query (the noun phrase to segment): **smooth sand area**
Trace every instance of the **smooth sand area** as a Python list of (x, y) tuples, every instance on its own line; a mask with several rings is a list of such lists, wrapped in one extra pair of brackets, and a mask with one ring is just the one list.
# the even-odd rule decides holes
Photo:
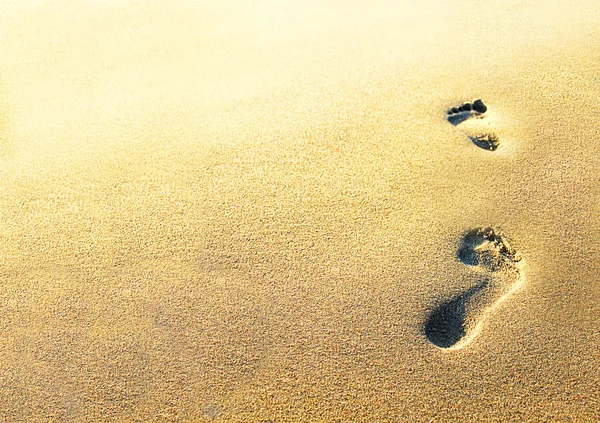
[[(0, 5), (0, 422), (440, 422), (459, 421), (536, 422), (599, 421), (600, 415), (600, 11), (597, 0), (567, 2), (558, 0), (294, 1), (1, 1)], [(486, 112), (461, 111), (468, 119), (449, 123), (447, 111), (482, 98)]]

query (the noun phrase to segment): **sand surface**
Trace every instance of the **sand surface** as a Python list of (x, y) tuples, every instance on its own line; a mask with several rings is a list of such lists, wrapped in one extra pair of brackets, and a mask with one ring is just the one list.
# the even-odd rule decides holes
[[(59, 1), (0, 2), (0, 421), (11, 422), (286, 422), (599, 421), (600, 415), (600, 12), (596, 0), (574, 2), (521, 0), (333, 1)], [(484, 281), (491, 280), (473, 307), (469, 342), (460, 348), (440, 348), (429, 340), (425, 327), (440, 305)], [(522, 257), (517, 271), (497, 271), (462, 261), (457, 253), (467, 230), (487, 226), (499, 228)], [(489, 107), (484, 120), (474, 118), (453, 126), (445, 111), (479, 97)], [(475, 130), (491, 131), (502, 141), (496, 152), (478, 148), (468, 137)]]

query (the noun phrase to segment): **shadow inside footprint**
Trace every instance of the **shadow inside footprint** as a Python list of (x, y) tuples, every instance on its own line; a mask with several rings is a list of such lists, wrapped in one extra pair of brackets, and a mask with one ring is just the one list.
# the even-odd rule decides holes
[(458, 113), (456, 114), (452, 114), (447, 117), (448, 121), (454, 126), (456, 126), (465, 121), (471, 117), (471, 113)]
[(449, 348), (456, 344), (465, 336), (467, 332), (465, 324), (466, 318), (466, 302), (474, 295), (486, 287), (489, 281), (484, 281), (476, 286), (446, 302), (439, 305), (430, 315), (425, 326), (425, 334), (428, 340), (439, 348)]
[(469, 136), (472, 142), (477, 146), (485, 150), (492, 151), (496, 151), (500, 144), (500, 140), (495, 134), (489, 133), (491, 134), (482, 134), (471, 136)]

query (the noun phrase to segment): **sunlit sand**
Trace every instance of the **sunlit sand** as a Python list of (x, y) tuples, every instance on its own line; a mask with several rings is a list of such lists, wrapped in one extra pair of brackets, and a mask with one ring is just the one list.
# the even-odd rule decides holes
[[(0, 2), (0, 411), (0, 422), (179, 422), (598, 421), (600, 417), (600, 279), (600, 9), (595, 1), (568, 2), (431, 0), (423, 2), (319, 2), (59, 1)], [(495, 228), (473, 241), (473, 252), (460, 250), (473, 228)]]

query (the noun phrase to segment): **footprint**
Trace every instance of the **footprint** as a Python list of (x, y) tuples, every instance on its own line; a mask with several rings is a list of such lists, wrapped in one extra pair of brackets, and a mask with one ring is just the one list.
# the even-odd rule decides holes
[(500, 146), (500, 140), (496, 133), (490, 128), (489, 121), (486, 120), (487, 116), (486, 113), (488, 109), (481, 99), (477, 99), (472, 102), (463, 103), (460, 107), (454, 107), (447, 111), (448, 121), (453, 125), (459, 127), (472, 142), (477, 146), (485, 150), (494, 151)]
[(473, 266), (476, 271), (481, 274), (480, 282), (466, 291), (440, 304), (430, 315), (425, 325), (425, 334), (428, 340), (439, 348), (449, 350), (458, 350), (471, 343), (479, 332), (484, 321), (493, 311), (502, 302), (522, 284), (522, 259), (519, 253), (512, 247), (504, 234), (500, 230), (489, 227), (470, 230), (463, 236), (457, 255), (460, 261), (466, 265)]

